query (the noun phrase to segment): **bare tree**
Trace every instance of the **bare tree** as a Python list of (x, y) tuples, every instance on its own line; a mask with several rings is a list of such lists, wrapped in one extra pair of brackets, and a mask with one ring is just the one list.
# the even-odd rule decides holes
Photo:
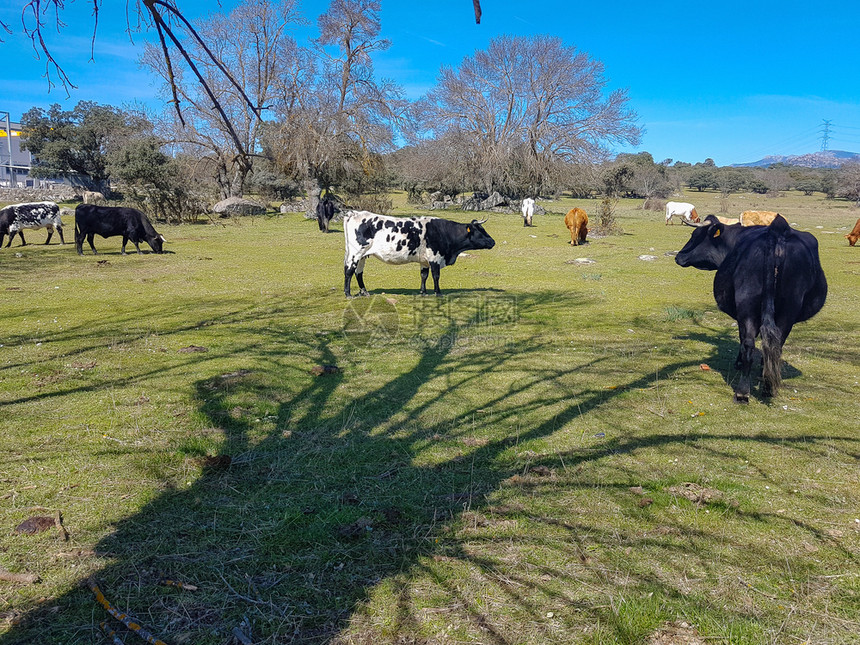
[[(275, 88), (282, 74), (291, 67), (297, 54), (296, 43), (287, 34), (287, 28), (298, 20), (295, 0), (284, 0), (272, 3), (246, 0), (227, 15), (219, 13), (213, 14), (196, 26), (196, 33), (212, 46), (204, 47), (195, 42), (185, 51), (205, 83), (205, 87), (193, 79), (186, 80), (187, 71), (169, 68), (158, 47), (148, 44), (141, 59), (143, 64), (164, 79), (164, 93), (171, 95), (183, 105), (182, 118), (176, 117), (170, 129), (172, 139), (189, 151), (201, 151), (212, 164), (212, 170), (223, 197), (242, 194), (246, 180), (253, 167), (253, 156), (259, 152), (259, 140), (262, 124), (259, 115), (268, 108)], [(231, 70), (232, 81), (228, 81), (221, 71), (224, 67)], [(218, 107), (209, 97), (210, 92), (217, 99)]]
[(313, 212), (320, 191), (345, 182), (350, 175), (369, 175), (378, 170), (378, 154), (392, 149), (396, 123), (405, 105), (399, 89), (392, 81), (375, 79), (372, 60), (373, 53), (387, 49), (389, 42), (379, 37), (381, 27), (379, 17), (380, 4), (378, 0), (332, 0), (328, 10), (318, 20), (320, 35), (313, 50), (284, 78), (276, 105), (278, 125), (267, 127), (266, 149), (282, 170), (293, 175), (303, 182), (309, 197), (309, 212)]
[(480, 180), (488, 191), (521, 182), (524, 175), (528, 192), (538, 193), (556, 165), (598, 156), (608, 144), (638, 143), (641, 132), (635, 122), (636, 116), (627, 106), (626, 91), (618, 90), (606, 94), (602, 64), (564, 44), (559, 38), (547, 36), (521, 37), (505, 36), (492, 40), (488, 49), (464, 60), (458, 68), (443, 67), (436, 86), (425, 99), (424, 137), (439, 139), (456, 131), (470, 147)]

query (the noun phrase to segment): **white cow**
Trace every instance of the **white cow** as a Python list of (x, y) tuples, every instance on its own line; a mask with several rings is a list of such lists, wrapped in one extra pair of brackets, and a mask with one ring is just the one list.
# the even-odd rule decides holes
[(666, 225), (670, 224), (673, 216), (681, 216), (687, 223), (694, 222), (698, 223), (700, 219), (693, 204), (681, 202), (674, 202), (670, 201), (666, 205), (665, 215), (666, 219)]
[(524, 226), (532, 226), (532, 218), (534, 213), (535, 205), (535, 199), (528, 197), (522, 201), (521, 212), (522, 210), (522, 216), (524, 219)]

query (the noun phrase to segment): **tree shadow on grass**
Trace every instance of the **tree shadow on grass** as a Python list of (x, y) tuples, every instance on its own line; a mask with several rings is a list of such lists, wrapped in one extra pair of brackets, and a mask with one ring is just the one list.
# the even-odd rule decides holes
[[(518, 446), (534, 446), (575, 425), (612, 419), (612, 403), (653, 387), (653, 370), (639, 370), (620, 380), (611, 351), (545, 363), (538, 359), (554, 349), (553, 340), (540, 337), (464, 350), (453, 343), (417, 348), (393, 338), (387, 347), (345, 352), (335, 328), (297, 337), (289, 325), (273, 319), (260, 342), (231, 350), (248, 367), (194, 382), (196, 404), (209, 425), (210, 443), (191, 437), (179, 448), (190, 474), (189, 483), (163, 492), (96, 546), (113, 561), (97, 573), (107, 594), (168, 642), (225, 643), (237, 627), (258, 643), (397, 642), (447, 642), (466, 637), (490, 643), (569, 642), (574, 633), (548, 619), (547, 607), (535, 599), (553, 601), (569, 622), (603, 626), (616, 641), (637, 642), (642, 627), (671, 616), (658, 608), (637, 623), (637, 608), (613, 597), (616, 589), (635, 599), (654, 595), (729, 624), (753, 625), (761, 612), (736, 606), (712, 607), (702, 583), (743, 568), (737, 549), (763, 569), (783, 567), (783, 556), (762, 545), (735, 545), (724, 527), (690, 521), (691, 508), (664, 492), (664, 474), (645, 481), (634, 461), (642, 455), (682, 449), (691, 441), (689, 432), (654, 426), (570, 448), (518, 451)], [(100, 612), (87, 590), (73, 590), (46, 609), (34, 608), (0, 643), (96, 642)], [(737, 460), (724, 444), (770, 444), (802, 453), (818, 450), (818, 439), (777, 430), (767, 435), (698, 432), (694, 442), (721, 461)], [(726, 502), (711, 506), (738, 524), (772, 522), (789, 524), (820, 548), (834, 549), (844, 562), (853, 556), (838, 540), (797, 516), (734, 508)], [(657, 362), (664, 379), (705, 362), (722, 363), (733, 350), (727, 339), (704, 332), (695, 339), (713, 347), (708, 356)], [(569, 295), (549, 292), (518, 301), (522, 317), (547, 307), (574, 304)], [(468, 337), (475, 321), (456, 316), (435, 326), (433, 334)], [(73, 634), (51, 628), (56, 605), (80, 627)], [(660, 512), (640, 507), (629, 486), (643, 483)], [(165, 577), (195, 584), (201, 589), (194, 593), (158, 586)], [(386, 369), (373, 360), (381, 350), (410, 364)], [(606, 505), (609, 514), (570, 513), (570, 504)], [(584, 372), (602, 376), (573, 392), (568, 385)], [(308, 374), (311, 364), (340, 365), (341, 369)], [(381, 592), (391, 605), (374, 618), (373, 612)], [(439, 633), (439, 620), (455, 626), (456, 634)], [(712, 556), (715, 544), (727, 550), (718, 563)], [(606, 390), (607, 373), (619, 385)]]

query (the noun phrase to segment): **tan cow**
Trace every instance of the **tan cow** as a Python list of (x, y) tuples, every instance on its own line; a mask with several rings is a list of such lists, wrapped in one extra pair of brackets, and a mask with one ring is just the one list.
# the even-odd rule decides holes
[(571, 235), (571, 244), (575, 246), (585, 243), (588, 231), (587, 227), (588, 221), (588, 217), (585, 211), (579, 208), (573, 208), (566, 214), (564, 222), (566, 226), (569, 230)]
[(851, 233), (845, 235), (849, 242), (849, 245), (853, 247), (860, 238), (860, 219), (858, 219)]
[(85, 191), (82, 196), (82, 200), (84, 204), (104, 205), (106, 203), (104, 195), (100, 192), (94, 191)]
[(771, 211), (744, 211), (740, 217), (740, 222), (742, 226), (750, 226), (761, 225), (766, 226), (770, 225), (778, 213)]

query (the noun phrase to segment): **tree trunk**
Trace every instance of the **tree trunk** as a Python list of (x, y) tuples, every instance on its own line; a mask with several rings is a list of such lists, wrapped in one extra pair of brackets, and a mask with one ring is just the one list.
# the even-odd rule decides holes
[(306, 217), (310, 219), (315, 219), (317, 206), (320, 200), (321, 189), (318, 180), (314, 177), (307, 177), (304, 182), (305, 186), (305, 190), (307, 197), (307, 206)]

